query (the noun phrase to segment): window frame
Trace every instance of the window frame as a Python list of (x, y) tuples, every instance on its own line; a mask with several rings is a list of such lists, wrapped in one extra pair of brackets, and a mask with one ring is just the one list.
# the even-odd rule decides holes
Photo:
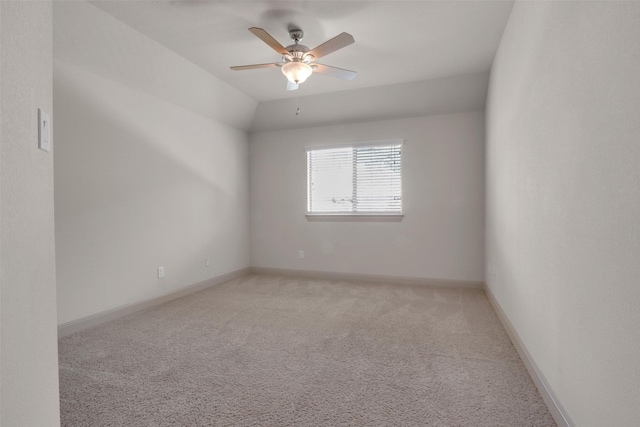
[[(353, 142), (333, 144), (322, 144), (306, 146), (305, 149), (306, 171), (306, 183), (305, 216), (308, 221), (367, 222), (400, 222), (404, 217), (404, 168), (402, 162), (400, 172), (400, 185), (401, 207), (400, 212), (310, 212), (308, 203), (310, 187), (309, 183), (310, 175), (308, 156), (309, 151), (330, 149), (351, 148), (400, 145), (401, 149), (401, 153), (404, 151), (404, 139), (395, 139)], [(401, 154), (401, 160), (404, 156)]]

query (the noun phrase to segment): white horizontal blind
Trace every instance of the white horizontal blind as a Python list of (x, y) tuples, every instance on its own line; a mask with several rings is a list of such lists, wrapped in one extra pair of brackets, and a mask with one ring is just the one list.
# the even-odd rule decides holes
[(385, 213), (398, 214), (402, 213), (401, 164), (402, 144), (395, 141), (387, 144), (358, 145), (346, 147), (307, 149), (308, 173), (308, 204), (307, 208), (309, 213), (359, 213), (370, 214)]

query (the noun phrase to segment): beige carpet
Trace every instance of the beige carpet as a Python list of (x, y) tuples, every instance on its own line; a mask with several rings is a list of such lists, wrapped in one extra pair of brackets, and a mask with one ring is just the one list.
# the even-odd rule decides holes
[(555, 426), (550, 415), (483, 291), (304, 279), (253, 274), (59, 340), (62, 426), (493, 426)]

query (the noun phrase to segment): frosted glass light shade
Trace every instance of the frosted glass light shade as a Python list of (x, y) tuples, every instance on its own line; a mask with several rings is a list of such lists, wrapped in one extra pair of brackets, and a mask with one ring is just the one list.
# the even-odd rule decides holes
[(308, 64), (301, 62), (297, 62), (288, 62), (282, 66), (282, 73), (293, 83), (299, 84), (304, 82), (312, 73), (312, 68)]

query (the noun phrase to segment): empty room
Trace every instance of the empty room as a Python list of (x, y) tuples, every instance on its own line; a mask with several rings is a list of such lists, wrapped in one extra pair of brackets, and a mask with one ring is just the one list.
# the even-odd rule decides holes
[(186, 0), (130, 1), (0, 1), (0, 425), (8, 427), (85, 426), (630, 426), (640, 426), (640, 119), (640, 1), (220, 1)]

